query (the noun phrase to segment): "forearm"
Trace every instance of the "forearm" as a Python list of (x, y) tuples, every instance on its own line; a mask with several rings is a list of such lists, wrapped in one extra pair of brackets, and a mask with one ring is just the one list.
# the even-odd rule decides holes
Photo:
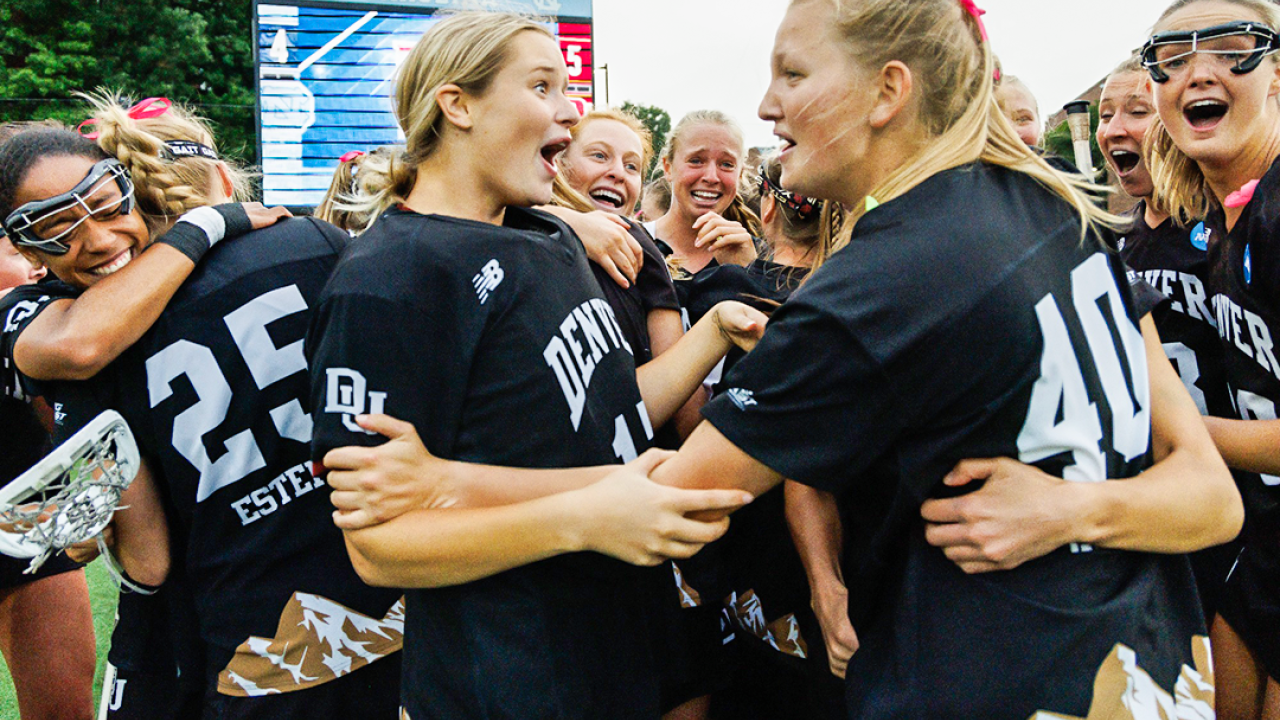
[(419, 510), (379, 525), (345, 533), (349, 554), (357, 573), (370, 585), (394, 587), (441, 587), (466, 583), (557, 555), (582, 549), (583, 544), (571, 496), (559, 495), (509, 506), (472, 509)]
[(1212, 417), (1204, 417), (1204, 422), (1215, 445), (1229, 467), (1252, 472), (1274, 475), (1280, 475), (1280, 420), (1243, 420)]
[(844, 581), (840, 564), (842, 541), (842, 526), (834, 496), (788, 479), (784, 484), (786, 517), (790, 532), (814, 595), (834, 584), (843, 585)]
[[(758, 497), (782, 481), (782, 476), (745, 453), (730, 441), (710, 422), (702, 422), (675, 455), (658, 466), (650, 476), (654, 482), (675, 487), (698, 489), (740, 489)], [(728, 515), (730, 511), (717, 511), (708, 513), (694, 513), (689, 516), (702, 520), (717, 519)]]
[(156, 321), (166, 305), (195, 267), (194, 263), (180, 251), (167, 245), (154, 244), (125, 267), (96, 283), (74, 300), (56, 303), (41, 313), (19, 337), (14, 350), (15, 362), (22, 373), (36, 380), (70, 380), (91, 378), (140, 338)]
[(515, 468), (459, 462), (451, 462), (451, 471), (458, 482), (459, 502), (455, 508), (485, 508), (516, 504), (586, 487), (602, 479), (610, 472), (617, 469), (616, 465), (570, 468), (535, 469)]
[(706, 315), (666, 351), (637, 370), (637, 382), (654, 428), (663, 425), (688, 401), (701, 386), (703, 381), (732, 347), (732, 342), (718, 329), (714, 311)]
[(164, 582), (170, 567), (170, 552), (167, 522), (154, 480), (145, 465), (122, 495), (120, 506), (113, 518), (114, 554), (130, 578), (139, 583), (150, 586), (158, 586)]

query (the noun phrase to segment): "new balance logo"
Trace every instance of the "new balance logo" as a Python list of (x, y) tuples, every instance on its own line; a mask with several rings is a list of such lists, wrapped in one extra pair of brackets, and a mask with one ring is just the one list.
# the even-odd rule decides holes
[(504, 272), (496, 259), (491, 259), (473, 278), (473, 283), (481, 305), (485, 303), (490, 295), (504, 279)]
[(754, 406), (758, 404), (753, 395), (753, 391), (747, 390), (740, 388), (732, 388), (726, 392), (729, 398), (739, 410), (745, 410), (749, 406)]
[(387, 392), (367, 392), (367, 379), (359, 372), (346, 368), (327, 368), (326, 373), (327, 383), (325, 412), (342, 414), (342, 420), (345, 427), (353, 432), (358, 432), (371, 435), (375, 433), (362, 429), (355, 421), (355, 415), (383, 413)]

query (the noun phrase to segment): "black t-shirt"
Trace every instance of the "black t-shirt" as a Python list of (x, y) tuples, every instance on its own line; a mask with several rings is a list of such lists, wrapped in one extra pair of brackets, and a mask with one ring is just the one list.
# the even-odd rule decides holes
[[(235, 696), (302, 690), (343, 676), (400, 648), (399, 592), (365, 586), (351, 567), (341, 532), (333, 525), (325, 483), (310, 474), (310, 382), (302, 345), (314, 306), (348, 236), (313, 217), (285, 221), (213, 248), (183, 285), (152, 328), (119, 359), (90, 382), (100, 405), (118, 410), (128, 422), (169, 503), (171, 524), (186, 550), (186, 568), (202, 636), (209, 645), (209, 672), (218, 674), (218, 692)], [(87, 402), (67, 402), (71, 429), (97, 412)]]
[[(1276, 162), (1265, 174), (1235, 225), (1228, 234), (1221, 210), (1211, 213), (1205, 224), (1209, 234), (1208, 255), (1211, 302), (1222, 349), (1229, 394), (1237, 417), (1247, 420), (1276, 420), (1276, 405), (1280, 400), (1280, 356), (1274, 341), (1280, 338), (1280, 162)], [(1273, 569), (1280, 573), (1280, 477), (1237, 471), (1235, 475), (1246, 505), (1245, 543), (1268, 552)]]
[(643, 263), (632, 286), (624, 289), (602, 268), (594, 263), (589, 264), (594, 276), (601, 287), (604, 297), (612, 309), (619, 326), (634, 352), (637, 366), (642, 365), (653, 358), (647, 322), (649, 311), (657, 309), (680, 310), (675, 288), (666, 267), (664, 259), (648, 232), (639, 224), (629, 220), (629, 234), (641, 245), (643, 253)]
[[(352, 418), (361, 412), (384, 412), (412, 423), (430, 452), (444, 458), (519, 467), (570, 467), (630, 460), (653, 436), (636, 383), (633, 353), (593, 277), (580, 243), (569, 228), (545, 213), (508, 207), (503, 226), (395, 209), (384, 214), (345, 254), (326, 289), (309, 336), (316, 421), (313, 458), (337, 446), (384, 442), (361, 431)], [(555, 557), (459, 586), (408, 591), (402, 702), (411, 717), (652, 718), (659, 714), (656, 680), (646, 641), (649, 585), (661, 576), (593, 553)]]
[(920, 504), (945, 492), (940, 480), (962, 458), (1011, 456), (1072, 481), (1133, 477), (1149, 463), (1149, 391), (1145, 353), (1122, 264), (1092, 236), (1082, 243), (1076, 214), (1026, 175), (980, 163), (941, 172), (860, 219), (850, 244), (835, 255), (776, 312), (763, 339), (725, 381), (730, 388), (709, 404), (704, 415), (735, 445), (783, 475), (833, 493), (867, 540), (862, 550), (843, 555), (852, 621), (862, 645), (848, 667), (847, 698), (851, 717), (1026, 718), (1041, 710), (1080, 717), (1089, 713), (1096, 680), (1102, 691), (1150, 676), (1161, 693), (1170, 697), (1181, 674), (1196, 671), (1193, 650), (1205, 648), (1204, 630), (1186, 559), (1071, 545), (1007, 572), (967, 575), (925, 540)]
[(19, 372), (14, 361), (14, 350), (20, 334), (52, 303), (58, 300), (75, 298), (82, 292), (59, 280), (51, 274), (36, 283), (15, 287), (8, 293), (0, 297), (0, 354), (0, 389), (5, 395), (21, 400), (45, 394), (45, 389), (37, 382)]
[(1170, 299), (1153, 310), (1153, 318), (1166, 352), (1202, 414), (1226, 417), (1234, 415), (1226, 386), (1216, 324), (1205, 283), (1208, 273), (1208, 239), (1211, 232), (1202, 222), (1189, 229), (1180, 227), (1169, 218), (1153, 229), (1144, 220), (1145, 202), (1140, 202), (1132, 213), (1133, 225), (1121, 241), (1121, 254), (1127, 265), (1140, 277)]

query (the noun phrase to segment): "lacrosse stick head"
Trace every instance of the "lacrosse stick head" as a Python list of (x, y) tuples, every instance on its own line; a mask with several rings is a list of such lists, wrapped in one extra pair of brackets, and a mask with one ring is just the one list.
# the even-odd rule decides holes
[(0, 552), (15, 558), (32, 558), (26, 573), (34, 572), (48, 558), (69, 546), (98, 536), (108, 525), (124, 491), (136, 476), (140, 463), (139, 451), (131, 432), (122, 417), (114, 411), (106, 411), (95, 418), (39, 462), (0, 490)]

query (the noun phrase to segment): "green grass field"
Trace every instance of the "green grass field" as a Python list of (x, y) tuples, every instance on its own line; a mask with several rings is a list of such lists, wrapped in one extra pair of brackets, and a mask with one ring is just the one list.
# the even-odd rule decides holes
[[(101, 685), (105, 661), (113, 625), (118, 593), (107, 572), (100, 561), (95, 561), (87, 567), (86, 572), (92, 606), (97, 647), (97, 665), (95, 674), (94, 693), (95, 708), (101, 693)], [(18, 708), (12, 682), (2, 658), (0, 658), (0, 720), (19, 720)]]

